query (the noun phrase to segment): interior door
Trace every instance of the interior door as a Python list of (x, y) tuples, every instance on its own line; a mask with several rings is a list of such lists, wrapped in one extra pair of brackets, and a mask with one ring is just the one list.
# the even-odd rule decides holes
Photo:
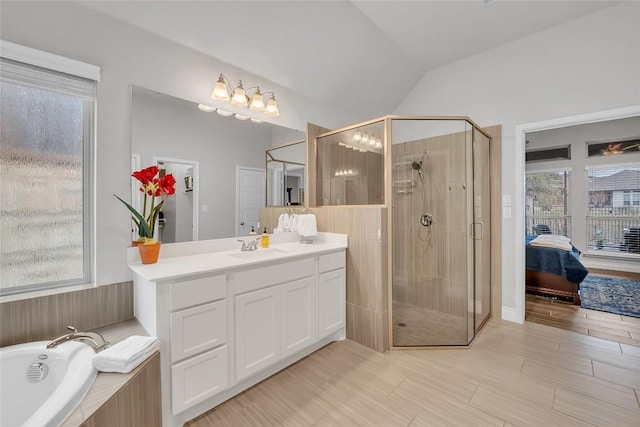
[(259, 232), (257, 226), (259, 219), (259, 209), (265, 207), (265, 171), (261, 169), (242, 167), (237, 167), (236, 172), (236, 198), (237, 202), (236, 211), (236, 236), (247, 236), (253, 227), (256, 232)]

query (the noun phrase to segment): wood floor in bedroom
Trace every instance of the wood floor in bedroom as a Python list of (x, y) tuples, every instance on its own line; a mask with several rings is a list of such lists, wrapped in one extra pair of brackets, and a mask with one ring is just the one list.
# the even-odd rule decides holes
[(640, 348), (570, 331), (529, 322), (519, 324), (491, 319), (470, 347), (465, 349), (397, 350), (379, 353), (349, 340), (332, 343), (187, 424), (191, 427), (220, 426), (412, 426), (638, 426), (640, 418)]
[[(620, 315), (582, 308), (559, 300), (531, 295), (526, 295), (525, 312), (525, 320), (536, 323), (568, 330), (583, 334), (602, 338), (631, 345), (640, 346), (640, 318)], [(591, 274), (640, 280), (640, 274), (605, 270), (589, 269)]]

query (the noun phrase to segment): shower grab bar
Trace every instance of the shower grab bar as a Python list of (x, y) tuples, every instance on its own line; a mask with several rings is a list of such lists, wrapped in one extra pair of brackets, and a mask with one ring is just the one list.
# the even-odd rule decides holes
[[(484, 223), (480, 221), (476, 222), (474, 222), (470, 223), (469, 230), (469, 237), (474, 240), (483, 240), (484, 234)], [(480, 225), (480, 237), (476, 237), (475, 232), (475, 226), (476, 224)]]

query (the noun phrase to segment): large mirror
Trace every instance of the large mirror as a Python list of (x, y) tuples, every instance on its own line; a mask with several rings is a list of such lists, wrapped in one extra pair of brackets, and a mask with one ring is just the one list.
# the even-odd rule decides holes
[(267, 177), (266, 178), (266, 202), (267, 206), (279, 206), (304, 205), (304, 193), (306, 145), (305, 140), (291, 142), (275, 148), (267, 149), (265, 153)]
[[(198, 104), (135, 86), (132, 88), (131, 151), (131, 171), (158, 164), (167, 173), (173, 173), (176, 180), (176, 194), (167, 198), (163, 209), (161, 225), (156, 232), (158, 239), (165, 243), (211, 239), (247, 235), (253, 227), (257, 232), (258, 210), (266, 205), (265, 181), (265, 153), (267, 149), (281, 146), (292, 141), (304, 141), (304, 132), (266, 123), (259, 123), (219, 115), (214, 112), (200, 111)], [(132, 184), (132, 201), (134, 205), (140, 203), (139, 185), (135, 180)], [(303, 178), (299, 185), (305, 187)], [(304, 142), (299, 145), (304, 148)]]

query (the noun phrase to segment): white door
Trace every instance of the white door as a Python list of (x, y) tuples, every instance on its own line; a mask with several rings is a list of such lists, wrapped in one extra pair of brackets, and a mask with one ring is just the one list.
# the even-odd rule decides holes
[(268, 288), (235, 296), (236, 344), (236, 380), (239, 381), (255, 373), (276, 362), (280, 359), (280, 333), (281, 329), (280, 298), (280, 292), (279, 287), (273, 286)]
[(315, 288), (316, 280), (315, 276), (281, 285), (282, 299), (282, 358), (290, 355), (316, 341), (316, 292)]
[(259, 232), (257, 226), (259, 219), (259, 209), (265, 207), (265, 171), (261, 169), (242, 167), (238, 166), (236, 169), (236, 236), (247, 236), (253, 227), (256, 232)]
[(320, 274), (318, 280), (318, 312), (319, 340), (341, 329), (345, 324), (345, 312), (346, 306), (345, 285), (346, 279), (345, 268)]

